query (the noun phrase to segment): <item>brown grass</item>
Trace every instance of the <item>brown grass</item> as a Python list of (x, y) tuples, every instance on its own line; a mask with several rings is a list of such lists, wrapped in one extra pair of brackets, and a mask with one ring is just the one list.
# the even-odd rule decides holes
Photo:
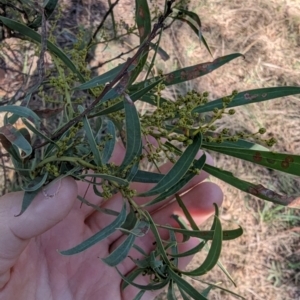
[[(192, 83), (192, 87), (200, 91), (211, 91), (211, 100), (229, 94), (234, 89), (240, 91), (264, 87), (291, 85), (300, 86), (300, 3), (296, 1), (196, 1), (191, 1), (190, 9), (199, 14), (203, 25), (203, 33), (212, 50), (214, 58), (239, 51), (245, 55), (245, 60), (239, 59)], [(224, 194), (222, 218), (224, 228), (240, 225), (245, 229), (244, 236), (237, 240), (224, 243), (221, 261), (230, 273), (238, 286), (234, 288), (217, 267), (201, 279), (213, 282), (223, 282), (225, 286), (248, 299), (300, 299), (300, 251), (300, 221), (299, 212), (286, 209), (274, 212), (274, 206), (238, 191), (217, 179), (210, 178), (222, 187)], [(279, 142), (273, 149), (299, 155), (300, 143), (299, 131), (300, 127), (300, 108), (299, 95), (296, 95), (238, 108), (234, 120), (227, 118), (220, 121), (221, 128), (228, 127), (232, 130), (242, 129), (255, 133), (259, 127), (267, 127), (268, 136), (275, 136)], [(261, 183), (282, 193), (300, 194), (300, 180), (264, 169), (230, 157), (212, 154), (216, 159), (216, 165), (231, 172), (235, 175), (251, 182)], [(190, 29), (185, 24), (179, 29), (173, 29), (173, 39), (176, 43), (174, 55), (185, 66), (211, 60), (204, 47), (199, 45)], [(213, 289), (208, 299), (232, 299), (235, 297)], [(203, 261), (203, 255), (197, 255), (190, 266), (192, 270)], [(291, 224), (280, 220), (285, 214), (290, 221), (293, 215), (297, 220)], [(291, 261), (299, 263), (297, 269), (291, 268)], [(184, 93), (184, 86), (175, 93)], [(201, 286), (194, 280), (195, 286)]]

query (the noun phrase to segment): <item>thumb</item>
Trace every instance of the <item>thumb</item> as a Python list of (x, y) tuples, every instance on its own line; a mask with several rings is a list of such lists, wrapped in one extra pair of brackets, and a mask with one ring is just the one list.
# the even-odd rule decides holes
[(43, 233), (51, 228), (65, 218), (73, 207), (77, 194), (77, 184), (72, 178), (68, 177), (56, 182), (51, 183), (42, 190), (34, 199), (27, 209), (21, 216), (14, 217), (20, 213), (23, 197), (23, 192), (10, 193), (0, 198), (0, 277), (7, 273), (14, 264), (22, 252), (28, 244), (30, 239)]

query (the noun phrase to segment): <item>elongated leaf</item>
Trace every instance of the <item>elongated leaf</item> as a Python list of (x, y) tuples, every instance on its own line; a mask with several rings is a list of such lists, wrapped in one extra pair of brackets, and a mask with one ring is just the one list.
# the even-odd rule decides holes
[(123, 63), (105, 73), (95, 77), (88, 81), (74, 88), (76, 90), (84, 90), (93, 88), (99, 86), (104, 85), (107, 83), (108, 83), (113, 80), (116, 76), (122, 69), (123, 68), (125, 63)]
[(107, 164), (111, 157), (115, 146), (116, 140), (116, 136), (115, 127), (112, 121), (111, 120), (107, 120), (106, 123), (106, 134), (108, 134), (112, 136), (112, 138), (108, 141), (105, 142), (104, 151), (103, 149), (102, 156), (102, 160), (104, 164)]
[[(147, 203), (143, 204), (143, 206), (149, 206), (164, 200), (168, 197), (173, 195), (178, 192), (197, 174), (191, 171), (188, 171), (182, 179), (172, 187), (165, 192), (161, 193), (159, 196), (152, 200)], [(194, 162), (194, 167), (200, 170), (202, 169), (205, 163), (206, 159), (206, 155), (204, 153), (200, 158), (199, 160), (196, 160), (195, 164)]]
[(195, 230), (198, 231), (199, 229), (197, 225), (193, 219), (191, 215), (188, 210), (184, 204), (184, 203), (178, 194), (175, 195), (176, 199), (176, 200), (179, 206), (182, 210), (187, 220), (190, 224), (190, 225), (194, 231)]
[(173, 232), (175, 231), (169, 230), (170, 242), (172, 243), (173, 241), (174, 245), (172, 246), (171, 247), (171, 253), (170, 251), (169, 255), (176, 255), (174, 256), (172, 257), (174, 258), (172, 262), (177, 269), (178, 267), (178, 258), (176, 256), (178, 253), (178, 247), (175, 233)]
[(240, 179), (234, 176), (231, 172), (225, 171), (215, 167), (209, 165), (205, 165), (203, 169), (206, 172), (216, 177), (245, 192), (253, 195), (264, 200), (265, 200), (282, 205), (291, 207), (300, 208), (300, 195), (293, 196), (281, 195), (267, 188), (260, 184), (256, 185), (246, 181)]
[[(145, 211), (146, 216), (147, 215), (150, 225), (151, 230), (155, 238), (155, 239), (157, 246), (157, 250), (158, 250), (160, 255), (165, 263), (168, 264), (169, 264), (169, 260), (164, 247), (162, 243), (162, 241), (159, 233), (157, 229), (157, 227), (153, 221), (151, 216), (148, 211)], [(168, 228), (169, 230), (173, 230), (173, 228)]]
[(125, 222), (126, 218), (126, 204), (125, 201), (122, 209), (120, 213), (113, 222), (101, 230), (100, 231), (78, 245), (68, 250), (60, 251), (59, 252), (60, 254), (65, 255), (71, 255), (79, 253), (89, 248), (95, 244), (106, 238), (115, 232), (117, 228), (121, 227), (124, 222)]
[[(140, 100), (155, 106), (158, 106), (158, 102), (156, 100), (158, 97), (156, 94), (149, 92), (141, 97)], [(162, 105), (163, 107), (164, 103), (170, 103), (170, 101), (162, 97), (159, 97), (159, 103), (161, 107)]]
[(300, 176), (300, 156), (296, 155), (281, 153), (276, 153), (268, 151), (262, 151), (241, 149), (235, 148), (212, 146), (206, 146), (207, 149), (217, 152), (229, 155), (235, 157), (261, 165), (272, 169), (281, 171), (285, 173)]
[(177, 297), (175, 295), (174, 284), (173, 280), (170, 280), (167, 293), (167, 300), (177, 300)]
[[(203, 63), (188, 67), (180, 69), (164, 75), (164, 79), (163, 83), (168, 86), (191, 80), (205, 75), (215, 70), (234, 59), (243, 56), (243, 55), (239, 53), (235, 53), (221, 57), (220, 57), (211, 62)], [(147, 84), (153, 80), (157, 80), (160, 78), (157, 76), (155, 77), (140, 83), (138, 83), (132, 86), (132, 89), (137, 90), (145, 86), (143, 84)]]
[[(172, 214), (174, 215), (170, 216), (176, 221), (181, 229), (185, 229), (187, 230), (191, 229), (189, 227), (183, 218), (177, 215)], [(182, 237), (182, 243), (183, 243), (189, 240), (190, 238), (190, 236), (186, 235), (183, 234)]]
[(146, 38), (147, 38), (151, 31), (151, 20), (150, 13), (147, 0), (136, 0), (136, 10), (135, 14), (136, 18), (136, 21), (138, 28), (140, 39), (140, 44), (142, 44)]
[(190, 300), (190, 299), (183, 290), (179, 287), (178, 288), (179, 290), (183, 300)]
[(204, 297), (208, 297), (209, 294), (212, 289), (212, 286), (210, 286), (208, 287), (201, 292), (201, 293)]
[[(151, 32), (151, 18), (147, 0), (137, 0), (135, 1), (136, 5), (136, 9), (135, 13), (136, 21), (139, 33), (140, 41), (140, 47), (144, 46), (144, 43)], [(129, 86), (134, 82), (140, 73), (142, 71), (147, 60), (149, 50), (149, 46), (145, 46), (144, 50), (136, 61), (135, 63), (137, 63), (136, 69), (132, 71), (130, 75)]]
[[(172, 231), (188, 235), (192, 237), (195, 237), (200, 238), (204, 240), (212, 240), (213, 238), (214, 232), (213, 230), (207, 231), (202, 231), (204, 230), (199, 231), (183, 229), (175, 228), (163, 225), (159, 225), (158, 227), (164, 228), (170, 230), (174, 230)], [(231, 240), (235, 239), (239, 237), (243, 234), (243, 230), (240, 226), (240, 228), (232, 230), (224, 230), (223, 233), (223, 240)]]
[[(203, 42), (206, 49), (207, 49), (211, 56), (212, 56), (211, 50), (210, 49), (206, 41), (201, 32), (201, 22), (199, 16), (195, 13), (190, 11), (184, 10), (180, 8), (179, 11), (184, 14), (183, 15), (179, 14), (174, 17), (174, 18), (179, 20), (183, 22), (186, 22), (195, 33), (199, 39)], [(193, 22), (195, 22), (197, 26), (195, 26)]]
[(37, 190), (29, 192), (25, 191), (22, 202), (22, 205), (20, 213), (17, 215), (14, 216), (16, 217), (22, 215), (25, 211), (30, 205), (31, 203), (40, 191), (40, 189), (37, 189)]
[(157, 48), (157, 45), (150, 42), (150, 44), (149, 44), (152, 49), (157, 50), (157, 52), (164, 61), (167, 61), (170, 57), (166, 51), (159, 46)]
[(222, 287), (222, 286), (218, 284), (214, 284), (209, 282), (204, 281), (204, 280), (199, 279), (197, 280), (203, 283), (213, 287), (221, 290), (225, 292), (227, 292), (235, 296), (244, 300), (245, 300), (247, 299), (227, 289)]
[[(123, 186), (128, 186), (129, 182), (121, 178), (111, 175), (99, 173), (91, 173), (87, 174), (82, 174), (77, 177), (80, 178), (91, 177), (105, 179), (112, 182), (115, 182)], [(95, 184), (95, 182), (87, 180), (85, 181), (90, 183)]]
[[(99, 151), (98, 146), (95, 140), (95, 138), (93, 134), (92, 129), (89, 122), (88, 118), (85, 115), (83, 118), (84, 130), (88, 140), (89, 144), (90, 147), (93, 153), (95, 162), (98, 167), (102, 166), (102, 161), (101, 156)], [(84, 108), (83, 107), (79, 105), (78, 108), (81, 114), (84, 110)]]
[(192, 271), (184, 271), (181, 273), (191, 276), (200, 276), (206, 273), (212, 269), (217, 263), (221, 253), (222, 243), (223, 237), (222, 232), (222, 228), (221, 223), (218, 217), (215, 216), (216, 224), (212, 241), (210, 249), (206, 258), (202, 264), (197, 268)]
[(118, 269), (117, 267), (116, 269), (117, 271), (124, 281), (128, 283), (128, 284), (133, 286), (141, 290), (150, 290), (148, 291), (155, 290), (159, 290), (163, 288), (168, 284), (169, 280), (169, 278), (167, 278), (159, 283), (157, 284), (142, 285), (134, 283), (133, 281), (129, 281)]
[(46, 5), (44, 9), (44, 12), (47, 19), (51, 16), (55, 9), (57, 5), (58, 1), (59, 0), (48, 0)]
[(39, 136), (44, 139), (51, 143), (55, 146), (56, 146), (56, 143), (53, 141), (39, 130), (35, 127), (29, 122), (28, 121), (27, 119), (23, 118), (22, 117), (22, 121), (27, 128), (38, 136)]
[(121, 165), (120, 168), (123, 169), (129, 165), (133, 160), (133, 159), (139, 155), (141, 150), (142, 144), (141, 134), (141, 130), (138, 112), (137, 111), (135, 105), (130, 103), (125, 99), (124, 100), (125, 113), (126, 133), (126, 149), (125, 156)]
[[(138, 100), (143, 97), (146, 93), (152, 89), (162, 81), (162, 79), (160, 79), (153, 82), (151, 84), (147, 85), (139, 90), (134, 90), (134, 92), (129, 94), (130, 99), (134, 102)], [(124, 108), (124, 102), (122, 101), (120, 101), (107, 108), (102, 110), (94, 115), (92, 116), (105, 115), (106, 115), (120, 110)], [(105, 102), (106, 96), (109, 93), (107, 93), (101, 101), (101, 103)]]
[[(130, 183), (135, 176), (137, 172), (139, 167), (139, 163), (141, 162), (137, 161), (132, 167), (126, 177), (126, 178)], [(141, 145), (140, 150), (137, 156), (138, 158), (142, 153), (142, 147)]]
[(126, 276), (126, 281), (124, 280), (123, 279), (121, 287), (123, 291), (129, 284), (130, 286), (130, 282), (131, 282), (138, 276), (143, 273), (146, 269), (141, 268), (137, 268), (132, 271), (127, 275)]
[(124, 231), (130, 234), (132, 234), (137, 237), (141, 237), (145, 236), (148, 232), (150, 228), (150, 226), (149, 222), (145, 219), (141, 219), (135, 224), (134, 228), (133, 228), (129, 230), (123, 230), (124, 226), (122, 226), (122, 231)]
[(25, 158), (31, 154), (32, 152), (32, 148), (27, 139), (23, 136), (21, 132), (16, 129), (15, 127), (10, 124), (7, 124), (0, 128), (0, 141), (5, 149), (10, 153), (11, 147), (13, 144), (25, 153), (26, 154), (21, 157)]
[(133, 299), (134, 300), (138, 300), (142, 299), (142, 298), (146, 291), (144, 290), (142, 290), (139, 292), (138, 293)]
[(22, 187), (22, 191), (23, 190), (27, 192), (33, 192), (40, 189), (46, 181), (48, 176), (48, 172), (47, 172), (42, 176), (40, 176), (35, 178), (26, 186)]
[(206, 241), (200, 241), (198, 245), (187, 251), (181, 253), (175, 254), (170, 254), (170, 256), (178, 258), (183, 257), (194, 255), (200, 252), (206, 244)]
[[(234, 148), (242, 148), (255, 150), (264, 151), (270, 151), (269, 149), (261, 145), (251, 142), (241, 139), (237, 140), (239, 141), (230, 141), (226, 140), (220, 144), (216, 142), (207, 142), (203, 141), (202, 146), (202, 148), (207, 148), (213, 146), (211, 147), (218, 146), (216, 147), (222, 146)], [(214, 135), (212, 134), (206, 133), (206, 135), (215, 136), (215, 133)]]
[[(26, 107), (17, 106), (13, 105), (8, 105), (4, 106), (0, 106), (0, 112), (9, 112), (14, 114), (20, 117), (24, 117), (34, 121), (34, 123), (38, 123), (40, 120), (40, 119), (33, 111)], [(1, 16), (0, 18), (1, 20)]]
[(158, 183), (164, 176), (164, 174), (159, 173), (151, 172), (140, 170), (138, 170), (133, 179), (132, 182), (136, 182), (151, 183)]
[(110, 266), (115, 266), (122, 262), (127, 256), (135, 240), (135, 235), (131, 234), (130, 234), (111, 254), (107, 257), (102, 259), (103, 262)]
[[(300, 94), (300, 87), (293, 87), (285, 86), (283, 87), (278, 87), (264, 88), (244, 91), (236, 95), (233, 99), (226, 107), (229, 108), (253, 103), (266, 101), (268, 100), (291, 95)], [(211, 101), (204, 105), (198, 107), (193, 110), (194, 114), (196, 112), (201, 113), (211, 111), (215, 108), (219, 108), (219, 109), (223, 108), (222, 98), (215, 100)]]
[(181, 289), (194, 299), (197, 300), (207, 300), (207, 298), (203, 296), (192, 286), (186, 281), (177, 274), (172, 270), (170, 270), (170, 275), (171, 277), (178, 286)]
[(198, 134), (200, 135), (195, 136), (193, 143), (187, 147), (185, 151), (174, 165), (170, 171), (166, 174), (156, 186), (149, 191), (144, 193), (139, 194), (139, 196), (149, 196), (157, 194), (164, 192), (168, 190), (176, 184), (186, 174), (190, 167), (197, 153), (200, 148), (202, 140), (202, 135)]
[[(15, 31), (17, 31), (25, 36), (30, 38), (36, 42), (41, 44), (41, 35), (36, 32), (25, 25), (20, 23), (4, 17), (0, 17), (0, 19), (3, 23), (5, 25), (11, 29)], [(85, 81), (84, 77), (81, 74), (77, 69), (73, 63), (64, 52), (52, 43), (49, 41), (47, 41), (47, 49), (57, 56), (73, 73), (77, 74), (78, 77), (81, 82)]]

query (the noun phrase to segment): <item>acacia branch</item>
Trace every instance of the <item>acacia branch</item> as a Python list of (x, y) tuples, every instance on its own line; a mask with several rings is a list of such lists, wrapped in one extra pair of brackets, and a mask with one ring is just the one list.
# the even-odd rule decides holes
[[(110, 83), (106, 85), (100, 95), (96, 98), (92, 104), (88, 107), (79, 115), (68, 122), (54, 134), (51, 136), (51, 140), (55, 140), (63, 134), (69, 129), (80, 121), (84, 117), (90, 113), (99, 102), (100, 102), (107, 92), (111, 90), (115, 84), (125, 76), (128, 72), (128, 68), (133, 64), (135, 64), (135, 62), (145, 50), (149, 48), (150, 42), (155, 38), (158, 31), (159, 30), (164, 28), (164, 22), (166, 19), (172, 12), (171, 6), (175, 0), (171, 0), (167, 2), (167, 8), (165, 14), (159, 17), (158, 22), (154, 24), (153, 28), (147, 39), (144, 41), (138, 50), (133, 56), (132, 58), (128, 58), (124, 65), (122, 69)], [(43, 143), (36, 146), (34, 150), (50, 143), (47, 141)]]

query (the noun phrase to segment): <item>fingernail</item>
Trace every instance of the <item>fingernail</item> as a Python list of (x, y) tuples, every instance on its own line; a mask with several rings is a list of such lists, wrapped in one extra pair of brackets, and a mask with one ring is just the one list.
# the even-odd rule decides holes
[(43, 191), (43, 194), (46, 199), (50, 199), (56, 197), (59, 192), (59, 191), (61, 187), (61, 178), (60, 180), (56, 180), (47, 185), (42, 191)]

